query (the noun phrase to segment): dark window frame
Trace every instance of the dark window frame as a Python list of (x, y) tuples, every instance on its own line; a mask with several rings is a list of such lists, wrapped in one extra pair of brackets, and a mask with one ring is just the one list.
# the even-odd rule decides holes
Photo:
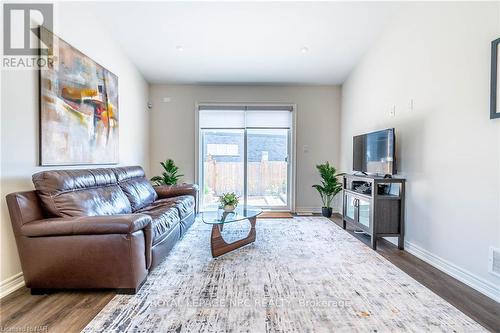
[(497, 92), (499, 88), (498, 86), (499, 82), (497, 82), (498, 72), (499, 68), (498, 67), (498, 50), (500, 43), (500, 37), (492, 42), (491, 51), (491, 83), (490, 106), (490, 119), (500, 118), (500, 114), (497, 110), (497, 103), (500, 103), (500, 101), (497, 101)]

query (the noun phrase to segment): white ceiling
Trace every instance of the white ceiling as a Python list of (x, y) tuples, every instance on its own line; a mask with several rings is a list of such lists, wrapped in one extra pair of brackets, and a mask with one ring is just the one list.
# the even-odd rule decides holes
[[(150, 83), (271, 83), (302, 84), (339, 84), (343, 82), (383, 28), (385, 23), (394, 12), (394, 3), (361, 2), (144, 2), (102, 2), (93, 4), (102, 21), (106, 23), (112, 35)], [(302, 52), (302, 47), (307, 47), (308, 52)]]

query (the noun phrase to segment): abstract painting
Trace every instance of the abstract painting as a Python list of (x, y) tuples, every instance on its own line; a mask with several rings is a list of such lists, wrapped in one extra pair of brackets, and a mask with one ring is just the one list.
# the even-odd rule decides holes
[(48, 48), (42, 54), (48, 57), (47, 66), (40, 68), (40, 165), (118, 164), (119, 140), (118, 77), (48, 30), (40, 28), (40, 38)]
[(500, 118), (500, 55), (500, 37), (492, 42), (491, 59), (491, 86), (490, 109), (490, 119)]

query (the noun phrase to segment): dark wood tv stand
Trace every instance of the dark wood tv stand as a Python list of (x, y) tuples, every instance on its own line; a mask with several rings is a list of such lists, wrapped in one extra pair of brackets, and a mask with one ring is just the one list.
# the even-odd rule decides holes
[(345, 175), (343, 181), (343, 228), (345, 229), (347, 223), (371, 236), (371, 247), (376, 250), (377, 237), (398, 237), (398, 248), (402, 250), (404, 247), (405, 186), (406, 180), (401, 178), (388, 178), (364, 175)]

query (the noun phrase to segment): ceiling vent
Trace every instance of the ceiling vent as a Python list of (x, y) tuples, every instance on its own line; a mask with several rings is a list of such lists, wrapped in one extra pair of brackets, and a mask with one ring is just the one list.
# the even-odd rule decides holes
[(500, 277), (500, 248), (495, 248), (491, 247), (490, 250), (490, 257), (489, 261), (490, 273), (491, 273), (499, 277)]

